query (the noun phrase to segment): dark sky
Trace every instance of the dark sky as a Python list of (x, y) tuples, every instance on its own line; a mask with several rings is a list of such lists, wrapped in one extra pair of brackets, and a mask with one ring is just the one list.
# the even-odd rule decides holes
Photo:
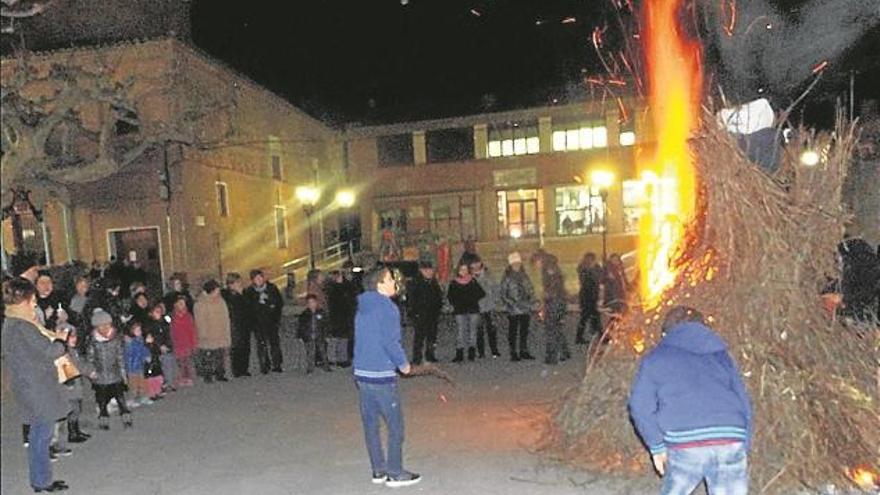
[[(238, 0), (198, 0), (194, 3), (192, 32), (195, 44), (288, 98), (312, 114), (333, 121), (391, 121), (465, 114), (484, 109), (499, 110), (566, 100), (582, 93), (581, 70), (596, 71), (596, 58), (589, 39), (593, 27), (614, 21), (610, 0), (410, 0), (403, 6), (400, 0), (321, 0), (278, 2), (244, 2)], [(847, 86), (847, 69), (855, 67), (869, 74), (857, 77), (857, 94), (877, 96), (880, 71), (880, 57), (868, 55), (880, 48), (880, 30), (875, 29), (838, 64), (806, 102), (807, 111), (824, 113)], [(802, 0), (775, 0), (783, 9), (796, 8)], [(561, 22), (572, 16), (576, 22)]]

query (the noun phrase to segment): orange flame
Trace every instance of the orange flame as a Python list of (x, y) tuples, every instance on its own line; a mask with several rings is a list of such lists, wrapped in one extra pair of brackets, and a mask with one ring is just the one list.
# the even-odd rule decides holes
[(656, 307), (660, 301), (663, 291), (675, 281), (676, 274), (669, 264), (683, 239), (685, 225), (693, 217), (695, 208), (695, 171), (687, 140), (698, 125), (702, 80), (699, 43), (687, 38), (680, 28), (678, 18), (682, 0), (647, 0), (644, 7), (644, 36), (649, 85), (649, 100), (652, 111), (657, 148), (655, 155), (650, 163), (639, 163), (647, 206), (639, 226), (639, 266), (642, 277), (642, 298), (648, 308)]
[(862, 490), (873, 490), (880, 486), (880, 480), (875, 472), (866, 467), (859, 467), (847, 470), (847, 473), (851, 480)]

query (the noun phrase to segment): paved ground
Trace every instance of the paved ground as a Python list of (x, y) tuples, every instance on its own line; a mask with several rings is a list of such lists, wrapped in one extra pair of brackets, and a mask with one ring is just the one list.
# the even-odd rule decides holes
[[(285, 374), (237, 379), (227, 384), (201, 385), (175, 393), (158, 404), (134, 411), (135, 428), (125, 431), (115, 417), (109, 432), (95, 432), (92, 440), (75, 448), (75, 455), (55, 463), (56, 478), (65, 479), (73, 487), (68, 493), (128, 495), (167, 494), (379, 494), (392, 489), (371, 485), (354, 389), (348, 369), (306, 376), (294, 367), (294, 359), (289, 359)], [(406, 428), (405, 458), (407, 467), (423, 474), (424, 482), (398, 491), (423, 494), (599, 494), (654, 493), (658, 482), (649, 477), (636, 486), (551, 465), (528, 449), (537, 437), (535, 425), (551, 402), (580, 380), (584, 362), (582, 356), (556, 367), (547, 367), (539, 362), (509, 363), (504, 345), (502, 358), (457, 366), (449, 363), (452, 335), (447, 328), (441, 336), (443, 367), (455, 377), (457, 388), (431, 377), (409, 378), (402, 383)], [(25, 451), (20, 442), (18, 417), (8, 395), (2, 405), (2, 494), (28, 493)], [(285, 335), (286, 357), (294, 357), (294, 343)], [(532, 353), (539, 355), (537, 341), (532, 342)], [(90, 409), (90, 427), (95, 423)]]

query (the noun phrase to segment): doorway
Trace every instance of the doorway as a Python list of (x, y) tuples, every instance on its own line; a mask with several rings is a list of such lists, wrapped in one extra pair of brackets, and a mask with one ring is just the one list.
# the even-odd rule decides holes
[[(129, 265), (135, 269), (140, 268), (145, 272), (145, 281), (148, 291), (151, 295), (161, 295), (163, 290), (164, 270), (161, 255), (161, 244), (160, 231), (158, 225), (148, 227), (135, 227), (124, 229), (108, 229), (107, 234), (109, 255)], [(124, 279), (123, 283), (131, 282)]]

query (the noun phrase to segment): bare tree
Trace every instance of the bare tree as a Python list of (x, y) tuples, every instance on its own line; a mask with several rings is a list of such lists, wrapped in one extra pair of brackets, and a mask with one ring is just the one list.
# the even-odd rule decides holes
[(35, 16), (44, 12), (51, 4), (52, 0), (41, 1), (19, 0), (0, 0), (0, 19), (2, 19), (2, 24), (0, 24), (0, 31), (3, 34), (11, 34), (15, 32), (15, 24), (18, 20)]
[[(66, 202), (66, 185), (92, 182), (109, 176), (142, 159), (152, 150), (165, 143), (171, 142), (194, 147), (216, 147), (234, 134), (232, 116), (237, 99), (237, 88), (231, 83), (214, 93), (187, 79), (184, 69), (173, 63), (167, 73), (138, 75), (121, 81), (112, 76), (118, 63), (96, 55), (96, 63), (86, 65), (72, 61), (57, 61), (48, 65), (37, 63), (26, 52), (17, 58), (11, 75), (2, 87), (2, 118), (0, 122), (2, 145), (2, 197), (5, 204), (11, 190), (17, 188), (45, 189)], [(163, 118), (146, 118), (156, 114), (156, 105), (167, 106)]]

